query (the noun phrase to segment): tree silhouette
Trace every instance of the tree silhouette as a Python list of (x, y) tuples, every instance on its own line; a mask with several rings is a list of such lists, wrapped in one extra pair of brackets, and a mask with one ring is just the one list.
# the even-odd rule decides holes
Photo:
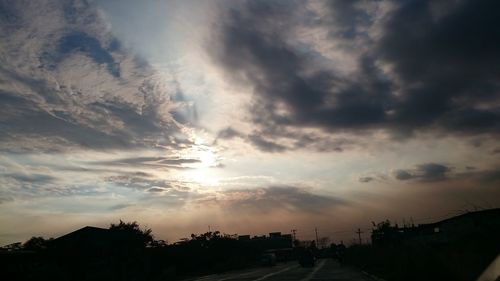
[(118, 242), (122, 244), (122, 246), (134, 247), (138, 247), (143, 248), (154, 241), (154, 238), (152, 234), (152, 230), (148, 228), (142, 230), (139, 225), (136, 221), (132, 222), (123, 222), (121, 219), (118, 224), (111, 224), (109, 229), (113, 234), (114, 238)]
[(48, 239), (46, 239), (42, 237), (32, 237), (24, 243), (23, 242), (22, 248), (26, 250), (37, 251), (39, 251), (47, 249), (48, 243), (52, 240), (54, 240), (52, 238)]

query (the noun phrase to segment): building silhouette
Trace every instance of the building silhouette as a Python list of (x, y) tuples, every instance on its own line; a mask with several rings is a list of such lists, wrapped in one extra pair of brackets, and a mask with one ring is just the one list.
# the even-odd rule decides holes
[(387, 222), (379, 224), (372, 232), (371, 237), (373, 245), (377, 245), (401, 243), (440, 244), (452, 243), (464, 239), (479, 239), (484, 235), (488, 236), (494, 233), (500, 233), (500, 208), (470, 212), (433, 223), (406, 226), (400, 227), (397, 225), (391, 225)]

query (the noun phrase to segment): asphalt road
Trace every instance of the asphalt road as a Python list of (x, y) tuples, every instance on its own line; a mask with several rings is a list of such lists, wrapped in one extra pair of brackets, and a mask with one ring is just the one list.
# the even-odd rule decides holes
[(202, 277), (194, 279), (193, 281), (290, 281), (345, 281), (372, 281), (374, 280), (359, 271), (349, 267), (340, 266), (338, 263), (331, 259), (322, 259), (317, 262), (315, 267), (311, 268), (303, 268), (296, 262), (289, 262), (284, 264), (280, 264), (272, 267), (264, 267), (255, 269), (239, 271), (228, 273), (212, 275)]

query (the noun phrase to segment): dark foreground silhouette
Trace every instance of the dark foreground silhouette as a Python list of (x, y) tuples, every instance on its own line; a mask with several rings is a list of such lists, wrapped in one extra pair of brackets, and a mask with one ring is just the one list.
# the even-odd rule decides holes
[[(277, 233), (258, 237), (226, 235), (217, 231), (196, 235), (173, 244), (154, 239), (151, 229), (143, 229), (135, 222), (128, 223), (121, 221), (106, 229), (88, 226), (55, 239), (45, 239), (41, 237), (34, 237), (24, 243), (16, 243), (0, 248), (0, 263), (2, 280), (176, 280), (240, 269), (266, 266), (273, 267), (286, 263), (305, 268), (322, 267), (326, 262), (318, 262), (318, 258), (334, 259), (342, 266), (354, 266), (389, 281), (410, 280), (443, 280), (474, 281), (500, 252), (500, 209), (469, 213), (432, 224), (403, 226), (392, 225), (387, 221), (374, 225), (371, 245), (353, 245), (346, 248), (343, 243), (318, 249), (314, 241), (292, 241), (292, 235)], [(342, 272), (332, 267), (327, 267), (320, 272)]]
[(136, 222), (128, 223), (121, 221), (117, 224), (113, 224), (107, 229), (88, 226), (58, 238), (45, 240), (41, 237), (34, 237), (23, 244), (17, 243), (3, 248), (0, 255), (4, 280), (171, 280), (261, 265), (261, 257), (267, 250), (278, 262), (293, 259), (291, 235), (281, 235), (281, 233), (273, 233), (268, 237), (255, 237), (224, 235), (217, 231), (198, 235), (192, 234), (191, 238), (170, 245), (161, 240), (154, 240), (151, 229), (142, 230)]
[[(348, 248), (344, 257), (344, 262), (356, 266), (385, 279), (393, 281), (440, 280), (470, 281), (476, 280), (486, 268), (500, 253), (500, 209), (493, 209), (468, 213), (431, 224), (416, 226), (411, 225), (402, 227), (394, 226), (387, 221), (378, 224), (372, 233), (372, 245), (354, 245)], [(497, 269), (497, 280), (500, 280), (500, 273)]]

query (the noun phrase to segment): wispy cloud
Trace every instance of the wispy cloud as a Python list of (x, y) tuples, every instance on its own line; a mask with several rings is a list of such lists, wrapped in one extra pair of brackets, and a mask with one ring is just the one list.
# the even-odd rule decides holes
[[(6, 16), (2, 18), (2, 52), (10, 55), (3, 57), (0, 69), (3, 79), (0, 85), (0, 99), (5, 109), (2, 114), (1, 149), (5, 151), (20, 152), (32, 150), (53, 151), (75, 148), (103, 150), (110, 149), (130, 149), (158, 147), (179, 149), (183, 145), (190, 145), (188, 138), (182, 131), (182, 126), (170, 112), (176, 105), (171, 96), (175, 94), (175, 87), (162, 83), (157, 74), (149, 65), (139, 62), (131, 51), (122, 47), (117, 38), (112, 35), (107, 24), (93, 5), (78, 1), (42, 1), (28, 4), (22, 1), (2, 5), (1, 10)], [(45, 16), (33, 16), (34, 12)], [(66, 15), (70, 10), (71, 16)]]

